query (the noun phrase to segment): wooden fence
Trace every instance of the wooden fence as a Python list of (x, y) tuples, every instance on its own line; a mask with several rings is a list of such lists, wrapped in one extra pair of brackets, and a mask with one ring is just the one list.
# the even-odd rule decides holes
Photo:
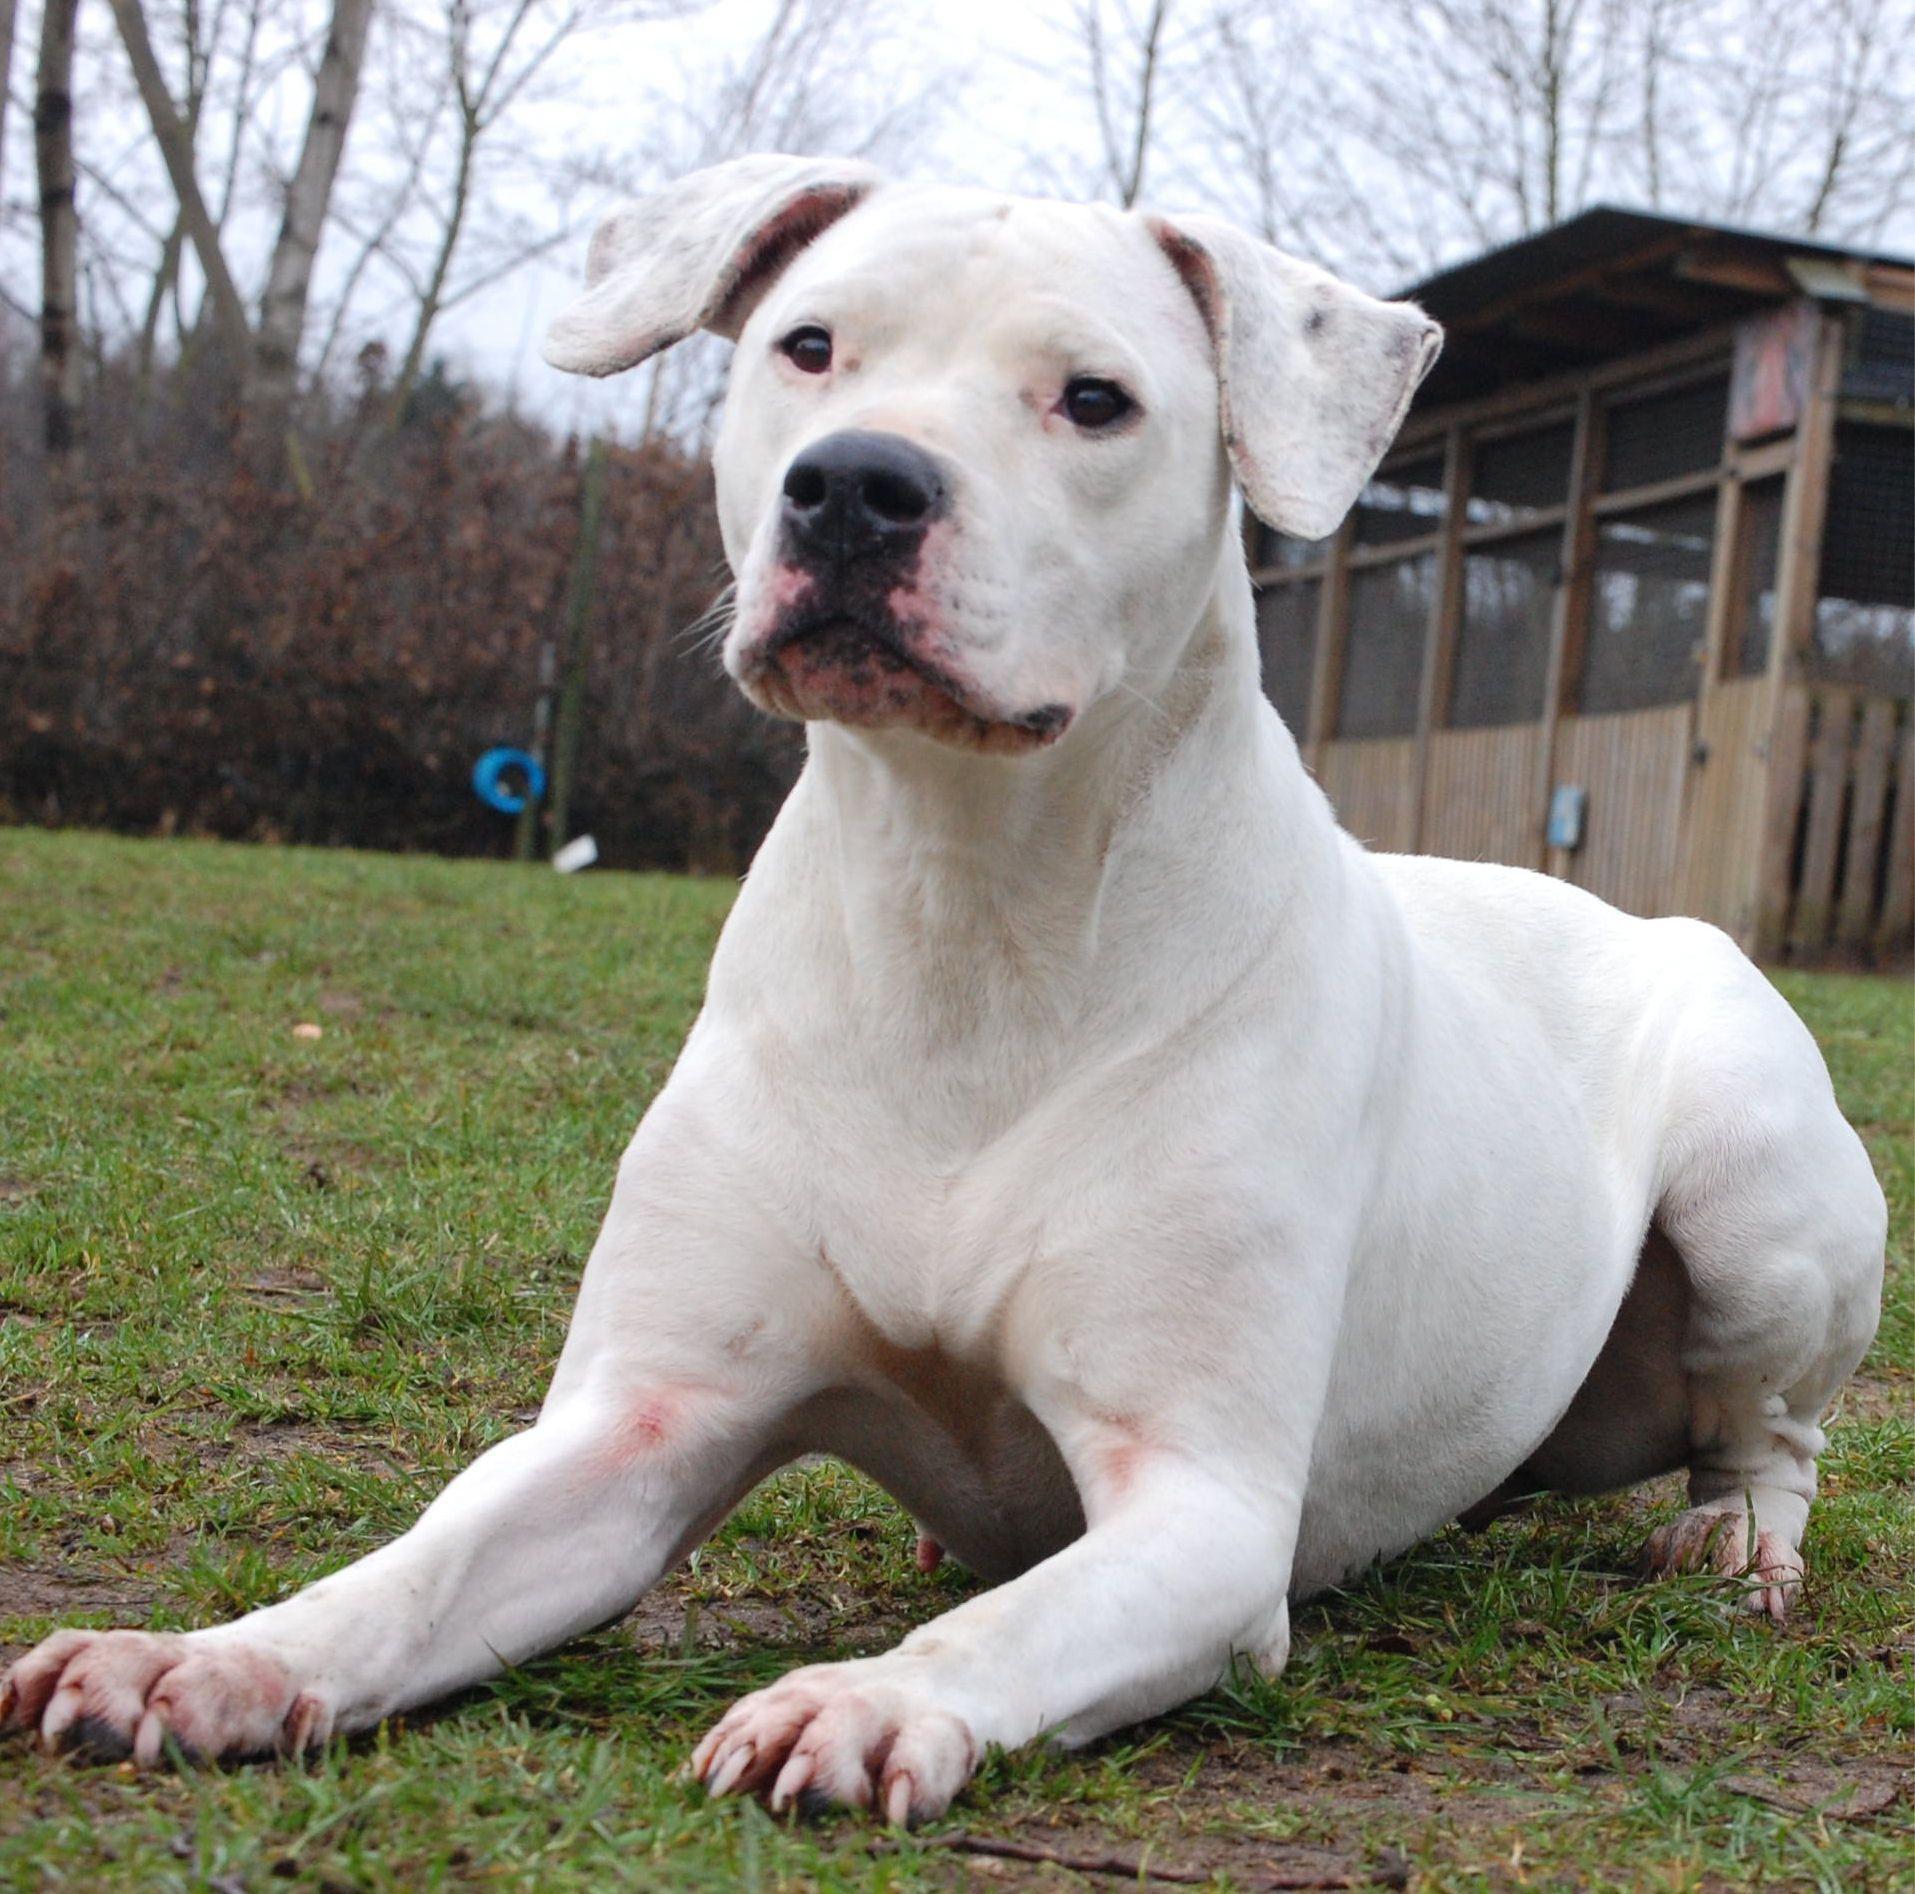
[(1771, 763), (1771, 794), (1776, 798), (1771, 836), (1781, 843), (1769, 860), (1762, 935), (1793, 957), (1823, 959), (1832, 955), (1888, 959), (1907, 953), (1915, 926), (1915, 729), (1908, 702), (1825, 683), (1790, 686), (1780, 711)]

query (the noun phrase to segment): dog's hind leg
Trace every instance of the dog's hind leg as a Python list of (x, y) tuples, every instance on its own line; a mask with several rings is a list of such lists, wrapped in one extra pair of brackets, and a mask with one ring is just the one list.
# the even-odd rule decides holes
[(1747, 1604), (1780, 1620), (1803, 1576), (1802, 1541), (1816, 1485), (1824, 1411), (1871, 1341), (1879, 1312), (1886, 1228), (1884, 1199), (1860, 1140), (1842, 1118), (1814, 1043), (1774, 990), (1742, 962), (1749, 978), (1693, 1041), (1677, 1083), (1657, 1219), (1679, 1256), (1688, 1292), (1679, 1356), (1687, 1403), (1689, 1510), (1651, 1536), (1643, 1560), (1650, 1575), (1710, 1569), (1748, 1581)]

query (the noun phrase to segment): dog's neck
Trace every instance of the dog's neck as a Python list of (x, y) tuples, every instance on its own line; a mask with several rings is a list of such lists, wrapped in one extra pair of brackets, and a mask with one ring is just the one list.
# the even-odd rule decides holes
[[(1168, 680), (1149, 695), (1107, 694), (1054, 749), (1010, 760), (969, 755), (913, 735), (813, 726), (807, 770), (751, 875), (746, 894), (768, 939), (784, 931), (795, 963), (831, 971), (817, 1004), (864, 1029), (897, 1030), (944, 1050), (975, 1034), (1043, 1054), (1046, 1044), (1084, 1044), (1100, 1023), (1121, 1036), (1127, 1006), (1161, 1015), (1163, 968), (1182, 968), (1194, 1004), (1209, 984), (1228, 982), (1311, 888), (1334, 876), (1334, 823), (1261, 695), (1249, 588), (1240, 553), (1231, 547)], [(737, 972), (774, 992), (781, 974), (769, 958)], [(730, 968), (714, 967), (714, 999), (730, 989)]]

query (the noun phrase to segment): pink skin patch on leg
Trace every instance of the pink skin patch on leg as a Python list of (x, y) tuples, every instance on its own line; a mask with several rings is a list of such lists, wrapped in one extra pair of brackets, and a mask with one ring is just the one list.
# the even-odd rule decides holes
[(939, 1542), (927, 1534), (920, 1533), (917, 1540), (915, 1554), (915, 1563), (920, 1572), (928, 1575), (936, 1571), (945, 1558), (945, 1550)]
[(592, 1473), (617, 1473), (677, 1446), (696, 1433), (727, 1390), (714, 1382), (692, 1380), (658, 1383), (627, 1396), (591, 1460)]
[(1105, 1500), (1119, 1499), (1128, 1492), (1140, 1471), (1156, 1451), (1142, 1425), (1126, 1417), (1101, 1416), (1103, 1437), (1094, 1449), (1094, 1460)]

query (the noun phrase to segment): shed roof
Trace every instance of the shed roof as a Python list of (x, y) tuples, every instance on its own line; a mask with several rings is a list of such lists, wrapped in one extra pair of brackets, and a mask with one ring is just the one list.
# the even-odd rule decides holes
[[(1636, 352), (1804, 293), (1828, 294), (1846, 280), (1859, 288), (1870, 267), (1915, 268), (1907, 256), (1601, 205), (1556, 225), (1449, 267), (1401, 289), (1446, 325), (1449, 341), (1418, 402), (1440, 404)], [(1790, 265), (1823, 264), (1818, 287), (1813, 269), (1791, 271)]]

